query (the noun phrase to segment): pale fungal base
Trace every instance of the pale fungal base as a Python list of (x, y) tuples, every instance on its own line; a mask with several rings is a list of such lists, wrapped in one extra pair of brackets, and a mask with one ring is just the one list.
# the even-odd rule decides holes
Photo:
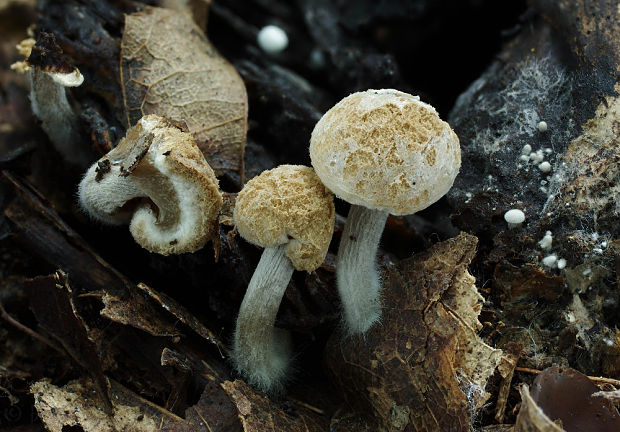
[(283, 296), (294, 270), (289, 258), (285, 255), (286, 245), (265, 248), (248, 287), (242, 303), (236, 325), (232, 358), (238, 372), (245, 376), (249, 383), (266, 392), (275, 392), (281, 389), (289, 363), (290, 355), (290, 346), (286, 332), (274, 328), (275, 319)]
[(388, 212), (370, 209), (352, 204), (343, 232), (340, 243), (336, 270), (338, 287), (348, 332), (354, 334), (366, 332), (381, 317), (381, 308), (379, 296), (381, 283), (376, 267), (376, 258), (379, 242), (388, 216)]

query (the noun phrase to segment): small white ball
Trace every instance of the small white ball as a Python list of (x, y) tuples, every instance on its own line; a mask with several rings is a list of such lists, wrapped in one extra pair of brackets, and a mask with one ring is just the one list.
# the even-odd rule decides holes
[(545, 161), (541, 163), (540, 164), (538, 167), (542, 172), (550, 172), (551, 170), (551, 165), (549, 162)]
[(557, 268), (560, 269), (560, 270), (565, 268), (567, 263), (567, 261), (565, 259), (561, 258), (557, 261)]
[(527, 144), (522, 148), (522, 154), (527, 155), (529, 155), (531, 153), (532, 149), (531, 145)]
[(538, 128), (539, 132), (545, 132), (548, 130), (548, 126), (546, 122), (544, 121), (540, 121), (538, 124)]
[(554, 267), (556, 264), (557, 260), (557, 256), (554, 254), (547, 256), (542, 259), (542, 264), (548, 267)]
[(271, 54), (276, 54), (282, 52), (288, 45), (288, 37), (285, 31), (281, 28), (274, 25), (269, 25), (262, 28), (257, 35), (257, 41), (262, 50)]
[(553, 239), (552, 235), (549, 231), (538, 243), (542, 250), (550, 250), (552, 247)]
[(504, 214), (504, 218), (508, 224), (512, 226), (517, 225), (523, 223), (525, 219), (525, 215), (523, 211), (519, 209), (511, 209)]

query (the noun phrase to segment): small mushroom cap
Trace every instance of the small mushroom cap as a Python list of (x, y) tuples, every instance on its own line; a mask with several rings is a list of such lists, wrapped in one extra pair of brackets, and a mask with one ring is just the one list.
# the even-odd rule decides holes
[(448, 124), (441, 120), (433, 107), (420, 101), (419, 97), (391, 89), (383, 89), (354, 93), (340, 101), (319, 120), (312, 133), (310, 148), (311, 163), (324, 184), (339, 197), (350, 203), (399, 215), (412, 214), (427, 207), (442, 197), (451, 187), (460, 168), (461, 160), (459, 140)]
[(249, 181), (237, 197), (234, 212), (234, 221), (240, 235), (250, 243), (263, 247), (273, 247), (287, 243), (286, 254), (296, 269), (310, 272), (319, 267), (324, 260), (333, 234), (335, 213), (333, 195), (322, 183), (311, 167), (288, 165), (283, 165), (274, 169), (266, 171)]
[(524, 222), (526, 217), (525, 218), (525, 214), (522, 210), (518, 209), (511, 209), (506, 212), (505, 211), (504, 217), (505, 221), (511, 224), (520, 224)]
[[(95, 218), (105, 222), (118, 223), (131, 218), (130, 231), (137, 242), (147, 250), (165, 255), (197, 251), (216, 235), (217, 217), (222, 205), (222, 198), (215, 175), (189, 133), (184, 132), (157, 115), (147, 115), (128, 131), (118, 145), (89, 169), (79, 187), (80, 202), (83, 208)], [(134, 206), (128, 205), (129, 200), (142, 199), (132, 213)]]
[(75, 87), (80, 86), (85, 79), (77, 67), (71, 72), (67, 73), (57, 72), (49, 74), (54, 81), (55, 82), (65, 87)]

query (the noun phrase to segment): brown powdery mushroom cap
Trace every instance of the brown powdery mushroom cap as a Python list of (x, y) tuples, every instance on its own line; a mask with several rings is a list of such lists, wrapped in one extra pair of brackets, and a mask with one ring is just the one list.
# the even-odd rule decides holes
[(354, 93), (340, 101), (319, 120), (312, 133), (310, 151), (313, 166), (324, 184), (337, 196), (350, 203), (399, 215), (411, 214), (426, 208), (444, 195), (451, 187), (460, 168), (461, 158), (458, 138), (448, 124), (441, 120), (433, 107), (420, 101), (419, 97), (391, 89), (382, 89)]
[(312, 271), (319, 267), (325, 258), (333, 232), (335, 212), (332, 193), (324, 186), (312, 168), (303, 166), (283, 165), (262, 173), (249, 181), (238, 195), (234, 211), (234, 221), (240, 235), (250, 243), (266, 248), (286, 244), (286, 253), (296, 270)]
[[(147, 250), (165, 255), (192, 252), (202, 248), (206, 242), (215, 236), (217, 227), (217, 217), (222, 205), (222, 198), (215, 175), (191, 136), (157, 115), (148, 115), (139, 120), (135, 126), (131, 127), (118, 145), (89, 169), (79, 187), (80, 204), (91, 216), (106, 223), (122, 223), (130, 219), (130, 231), (137, 242)], [(144, 197), (135, 209), (127, 202)]]

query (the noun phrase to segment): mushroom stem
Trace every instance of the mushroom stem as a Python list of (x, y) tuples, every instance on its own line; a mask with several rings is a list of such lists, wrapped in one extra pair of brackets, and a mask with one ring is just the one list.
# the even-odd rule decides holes
[(79, 165), (80, 167), (87, 166), (91, 156), (81, 142), (78, 125), (78, 118), (68, 101), (66, 93), (65, 86), (78, 86), (82, 81), (78, 79), (74, 82), (64, 83), (58, 79), (54, 79), (52, 74), (43, 71), (32, 65), (29, 77), (31, 106), (34, 114), (41, 121), (41, 125), (57, 150), (71, 163)]
[(294, 268), (286, 254), (286, 244), (278, 246), (265, 248), (247, 289), (237, 320), (234, 338), (233, 360), (238, 371), (246, 377), (249, 383), (266, 392), (275, 391), (281, 387), (289, 361), (289, 342), (284, 331), (279, 330), (277, 334), (274, 325), (277, 313), (283, 296), (292, 275)]
[(352, 204), (339, 245), (337, 268), (336, 266), (338, 288), (348, 329), (350, 334), (363, 333), (371, 327), (381, 316), (381, 308), (379, 298), (379, 293), (381, 285), (376, 266), (376, 256), (379, 243), (389, 212), (379, 210), (375, 210)]

